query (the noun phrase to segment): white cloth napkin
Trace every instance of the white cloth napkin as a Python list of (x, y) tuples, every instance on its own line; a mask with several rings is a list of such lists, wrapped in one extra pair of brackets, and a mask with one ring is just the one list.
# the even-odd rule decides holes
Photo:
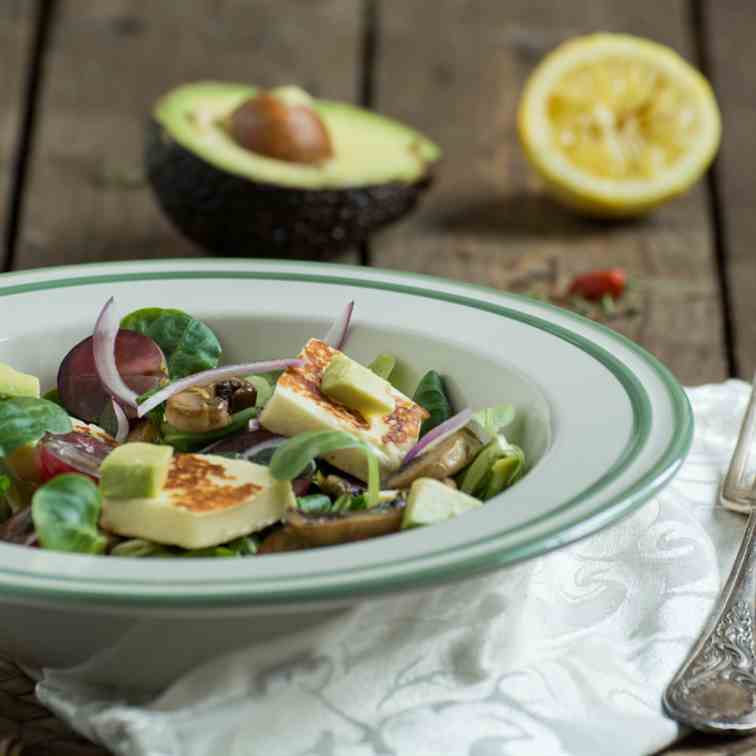
[(689, 390), (696, 418), (695, 446), (677, 478), (660, 496), (619, 524), (569, 548), (499, 573), (418, 594), (369, 602), (314, 631), (229, 655), (190, 673), (148, 705), (105, 690), (89, 688), (48, 670), (36, 689), (41, 700), (80, 732), (125, 756), (440, 756), (550, 756), (611, 754), (615, 756), (650, 754), (674, 741), (681, 732), (661, 711), (660, 695), (701, 628), (733, 560), (744, 529), (744, 519), (717, 506), (717, 488), (730, 457), (749, 392), (745, 382), (731, 381)]

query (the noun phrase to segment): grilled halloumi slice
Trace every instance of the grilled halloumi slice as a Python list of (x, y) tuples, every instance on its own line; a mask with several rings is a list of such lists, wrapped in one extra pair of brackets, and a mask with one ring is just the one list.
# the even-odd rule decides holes
[[(393, 472), (399, 468), (405, 455), (418, 440), (422, 422), (428, 415), (427, 411), (392, 387), (390, 391), (395, 405), (393, 411), (386, 415), (372, 415), (365, 417), (324, 395), (320, 389), (323, 374), (330, 361), (339, 352), (320, 340), (311, 338), (299, 356), (306, 363), (301, 367), (290, 367), (279, 377), (273, 395), (259, 418), (262, 426), (275, 433), (286, 436), (294, 436), (302, 432), (336, 430), (345, 431), (367, 443), (376, 455), (383, 476)], [(358, 449), (344, 449), (325, 455), (325, 459), (336, 467), (362, 480), (367, 479), (367, 464), (364, 452)]]
[(231, 459), (215, 455), (177, 454), (173, 458), (164, 487), (156, 498), (118, 499), (104, 499), (101, 520), (102, 527), (119, 535), (141, 538), (158, 543), (192, 549), (216, 546), (260, 530), (280, 520), (286, 508), (296, 503), (290, 482), (273, 480), (267, 467), (242, 460)]

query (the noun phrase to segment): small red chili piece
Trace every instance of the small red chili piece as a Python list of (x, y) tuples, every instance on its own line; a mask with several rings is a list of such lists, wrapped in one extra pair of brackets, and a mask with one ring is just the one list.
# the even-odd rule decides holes
[(578, 296), (591, 301), (599, 301), (607, 295), (616, 300), (620, 298), (625, 290), (627, 282), (627, 276), (624, 270), (618, 268), (596, 271), (576, 276), (572, 282), (568, 291), (570, 296)]

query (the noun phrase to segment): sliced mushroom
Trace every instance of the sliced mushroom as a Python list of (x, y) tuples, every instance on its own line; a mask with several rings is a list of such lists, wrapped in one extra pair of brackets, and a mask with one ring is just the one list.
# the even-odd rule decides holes
[(166, 421), (181, 431), (190, 432), (205, 432), (222, 428), (231, 422), (228, 403), (225, 399), (215, 396), (215, 387), (213, 383), (208, 386), (196, 386), (179, 393), (168, 399), (165, 413)]
[(460, 430), (412, 461), (409, 465), (401, 469), (388, 480), (387, 484), (389, 488), (406, 489), (417, 479), (422, 477), (443, 480), (456, 474), (472, 461), (481, 448), (481, 443), (473, 434), (466, 430)]
[(350, 512), (327, 514), (308, 514), (296, 509), (288, 509), (286, 516), (286, 530), (309, 547), (320, 547), (364, 540), (397, 532), (400, 528), (405, 502), (404, 498), (399, 498), (388, 504), (380, 505), (370, 509)]
[(297, 534), (296, 534), (287, 526), (273, 532), (264, 539), (257, 550), (258, 555), (299, 550), (309, 548)]
[(235, 413), (256, 405), (257, 397), (257, 389), (250, 383), (242, 379), (233, 378), (228, 380), (219, 382), (215, 384), (215, 397), (225, 400), (230, 409), (231, 413)]

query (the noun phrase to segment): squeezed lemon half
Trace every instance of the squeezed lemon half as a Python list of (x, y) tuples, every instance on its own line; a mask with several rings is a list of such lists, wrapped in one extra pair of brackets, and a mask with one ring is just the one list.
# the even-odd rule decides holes
[(553, 191), (566, 203), (593, 216), (637, 216), (686, 191), (705, 171), (715, 155), (721, 139), (721, 118), (715, 97), (706, 79), (674, 51), (657, 43), (631, 36), (603, 33), (573, 39), (559, 46), (542, 61), (528, 80), (521, 99), (518, 114), (518, 132), (528, 158)]

